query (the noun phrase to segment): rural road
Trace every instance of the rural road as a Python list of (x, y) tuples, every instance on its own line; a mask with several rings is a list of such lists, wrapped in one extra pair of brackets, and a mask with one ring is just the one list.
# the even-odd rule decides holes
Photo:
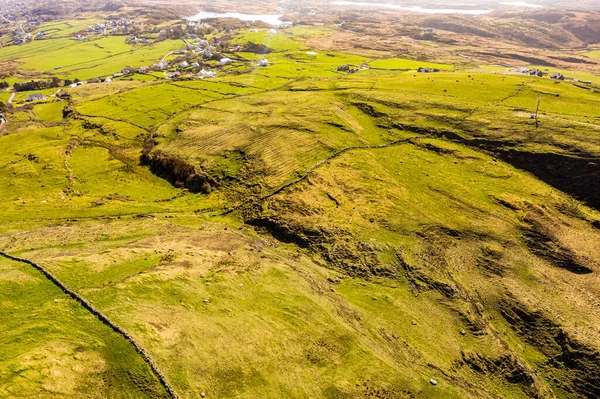
[(161, 60), (161, 62), (165, 62), (166, 58), (173, 54), (173, 51), (171, 51), (165, 55)]
[(15, 97), (16, 97), (17, 93), (15, 92), (13, 92), (10, 97), (8, 101), (8, 104), (12, 104)]

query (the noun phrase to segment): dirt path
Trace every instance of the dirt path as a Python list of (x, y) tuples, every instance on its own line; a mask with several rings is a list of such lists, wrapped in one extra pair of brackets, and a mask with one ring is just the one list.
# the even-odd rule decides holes
[(13, 92), (10, 97), (8, 101), (9, 102), (7, 103), (12, 105), (13, 102), (15, 97), (16, 97), (17, 93), (15, 92)]
[(177, 395), (173, 389), (144, 348), (135, 341), (133, 337), (113, 322), (84, 298), (69, 288), (45, 268), (30, 260), (16, 257), (2, 251), (0, 251), (0, 256), (4, 257), (13, 261), (28, 264), (44, 275), (44, 277), (60, 289), (96, 317), (104, 324), (108, 326), (114, 331), (119, 334), (128, 341), (141, 356), (148, 365), (168, 394), (171, 399), (178, 399)]

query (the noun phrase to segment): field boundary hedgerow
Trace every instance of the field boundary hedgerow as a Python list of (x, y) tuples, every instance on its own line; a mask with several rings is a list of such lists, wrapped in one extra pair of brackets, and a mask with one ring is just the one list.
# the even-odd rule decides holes
[(133, 337), (98, 310), (89, 302), (84, 298), (69, 288), (56, 277), (52, 273), (42, 266), (30, 260), (13, 256), (0, 250), (0, 256), (4, 257), (10, 260), (30, 265), (44, 275), (44, 277), (77, 302), (103, 323), (127, 340), (133, 347), (138, 354), (143, 358), (166, 391), (171, 399), (179, 399), (172, 386), (168, 382), (166, 378), (158, 368), (145, 349), (135, 341)]

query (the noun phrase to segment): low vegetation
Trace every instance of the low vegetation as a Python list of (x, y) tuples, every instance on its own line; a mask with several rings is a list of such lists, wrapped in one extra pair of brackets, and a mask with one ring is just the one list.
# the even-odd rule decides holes
[[(235, 61), (225, 66), (204, 60), (218, 76), (202, 79), (184, 67), (178, 77), (166, 78), (175, 70), (128, 74), (107, 82), (40, 90), (48, 98), (27, 105), (21, 92), (9, 107), (0, 135), (0, 199), (0, 251), (37, 262), (127, 332), (143, 348), (180, 398), (287, 397), (336, 398), (592, 398), (600, 396), (600, 315), (597, 311), (600, 225), (600, 92), (597, 85), (519, 74), (514, 71), (432, 58), (428, 61), (315, 48), (311, 43), (340, 33), (337, 29), (302, 25), (275, 33), (262, 28), (212, 32), (229, 45), (221, 52)], [(169, 395), (139, 353), (125, 340), (27, 264), (0, 259), (0, 376), (1, 398), (165, 398)], [(128, 45), (123, 37), (111, 36), (83, 42), (60, 38), (0, 48), (0, 60), (18, 62), (19, 82), (94, 78), (157, 62), (184, 42), (168, 39), (147, 45)], [(56, 21), (43, 28), (65, 32), (81, 23)], [(434, 73), (417, 73), (419, 67), (440, 69)], [(1, 92), (0, 101), (7, 103), (13, 93)], [(256, 65), (265, 56), (269, 66)]]

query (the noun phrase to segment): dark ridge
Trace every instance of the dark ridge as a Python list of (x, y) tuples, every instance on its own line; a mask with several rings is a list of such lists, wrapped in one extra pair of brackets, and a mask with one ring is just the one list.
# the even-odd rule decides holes
[(358, 102), (353, 102), (352, 104), (364, 113), (372, 117), (378, 118), (380, 117), (384, 117), (389, 116), (386, 114), (378, 111), (371, 105), (366, 103)]
[(557, 324), (540, 311), (533, 311), (510, 296), (500, 303), (500, 313), (522, 339), (535, 347), (548, 358), (547, 362), (542, 366), (546, 371), (554, 376), (554, 381), (560, 389), (582, 398), (600, 398), (600, 353), (596, 350), (591, 348), (572, 338)]
[(585, 64), (589, 64), (594, 65), (598, 63), (596, 62), (591, 60), (587, 60), (582, 58), (572, 57), (571, 57), (550, 56), (548, 57), (550, 58), (570, 63)]
[(312, 241), (304, 234), (299, 233), (296, 229), (288, 225), (280, 223), (268, 218), (264, 217), (257, 218), (246, 220), (247, 224), (264, 229), (272, 235), (276, 240), (286, 243), (291, 243), (303, 248), (308, 248)]
[(512, 354), (504, 354), (497, 358), (491, 358), (478, 354), (462, 352), (462, 363), (478, 373), (485, 375), (493, 374), (499, 376), (510, 383), (520, 385), (520, 387), (527, 396), (537, 398), (538, 392), (534, 385), (535, 380), (531, 372)]
[(258, 215), (253, 217), (246, 217), (245, 222), (250, 225), (261, 228), (278, 240), (285, 243), (291, 243), (314, 252), (318, 254), (333, 267), (340, 269), (349, 275), (366, 278), (377, 276), (394, 278), (399, 274), (394, 265), (386, 265), (379, 261), (378, 254), (381, 250), (374, 245), (356, 240), (348, 231), (341, 229), (329, 229), (323, 226), (314, 226), (279, 218)]
[(600, 211), (600, 158), (580, 157), (549, 153), (536, 153), (514, 150), (497, 150), (496, 153), (499, 158), (515, 167), (529, 172), (541, 180), (558, 189), (567, 193), (584, 202), (595, 209)]
[(541, 59), (533, 57), (529, 57), (518, 54), (510, 53), (505, 54), (501, 53), (481, 52), (477, 52), (476, 54), (487, 56), (491, 56), (501, 58), (517, 60), (525, 62), (531, 65), (548, 66), (552, 67), (556, 65)]
[(574, 253), (570, 250), (562, 246), (552, 235), (548, 233), (537, 223), (533, 221), (528, 226), (523, 228), (523, 239), (531, 251), (540, 258), (544, 259), (557, 266), (575, 274), (592, 274), (593, 270), (581, 264)]
[(539, 58), (525, 56), (518, 54), (510, 53), (505, 54), (510, 58), (518, 60), (523, 61), (531, 65), (547, 66), (552, 67), (556, 66), (555, 64), (551, 63)]
[(180, 187), (188, 189), (191, 193), (202, 193), (207, 194), (211, 192), (213, 188), (217, 186), (217, 181), (212, 177), (203, 171), (197, 171), (195, 167), (179, 157), (171, 155), (159, 150), (151, 153), (145, 151), (151, 146), (146, 142), (144, 144), (144, 152), (142, 156), (142, 163), (148, 165), (152, 173), (168, 181), (176, 187)]
[[(403, 271), (411, 289), (414, 295), (417, 296), (422, 292), (433, 290), (437, 291), (448, 299), (452, 299), (456, 298), (460, 291), (455, 287), (445, 282), (440, 281), (427, 274), (426, 275), (427, 269), (424, 269), (410, 265), (397, 251), (395, 251), (398, 268)], [(430, 247), (425, 248), (429, 253), (424, 255), (427, 261), (433, 263), (445, 263), (444, 257), (436, 256), (435, 250)]]
[(489, 275), (502, 276), (505, 274), (506, 267), (502, 263), (502, 253), (487, 247), (483, 247), (477, 259), (477, 266), (483, 269), (485, 273)]

